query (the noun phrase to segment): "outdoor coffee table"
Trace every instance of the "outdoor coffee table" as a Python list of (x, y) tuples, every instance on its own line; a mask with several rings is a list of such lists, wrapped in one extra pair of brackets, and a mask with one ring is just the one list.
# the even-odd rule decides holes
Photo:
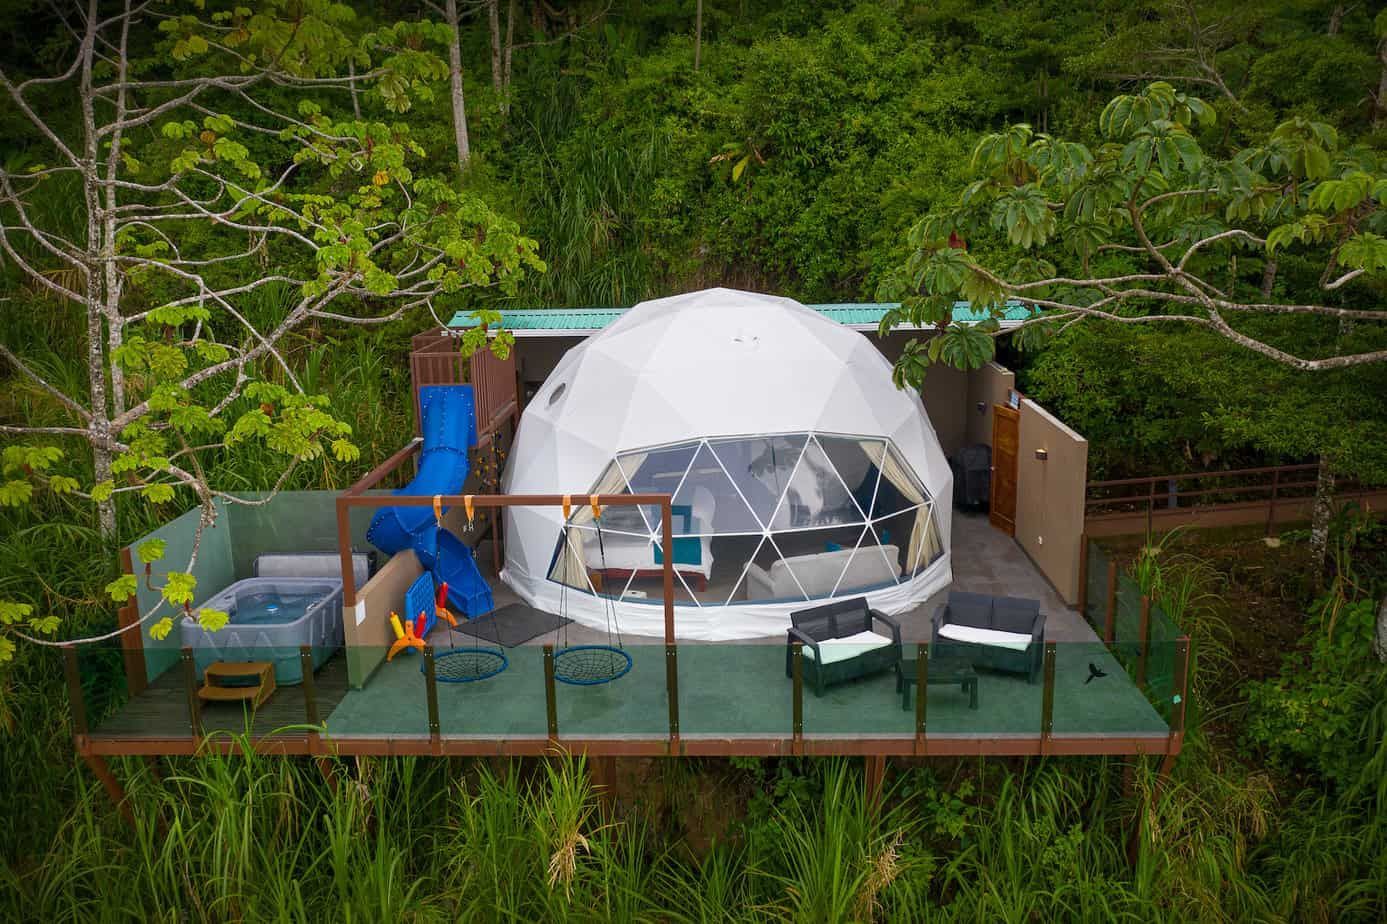
[[(969, 708), (976, 710), (978, 706), (978, 678), (972, 663), (967, 659), (952, 655), (940, 655), (928, 659), (927, 685), (958, 685), (969, 697)], [(908, 711), (911, 707), (912, 688), (917, 682), (917, 659), (901, 659), (897, 666), (896, 690), (901, 694), (902, 709)]]

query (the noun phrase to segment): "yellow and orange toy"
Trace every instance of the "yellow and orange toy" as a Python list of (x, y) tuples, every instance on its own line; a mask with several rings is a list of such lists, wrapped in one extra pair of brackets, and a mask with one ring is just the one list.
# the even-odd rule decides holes
[[(387, 653), (387, 661), (392, 660), (395, 655), (404, 650), (412, 648), (422, 652), (426, 644), (421, 636), (424, 623), (424, 614), (420, 613), (419, 618), (413, 623), (406, 621), (403, 625), (397, 613), (391, 611), (390, 616), (390, 622), (397, 639), (391, 646)], [(416, 622), (420, 633), (416, 635)]]

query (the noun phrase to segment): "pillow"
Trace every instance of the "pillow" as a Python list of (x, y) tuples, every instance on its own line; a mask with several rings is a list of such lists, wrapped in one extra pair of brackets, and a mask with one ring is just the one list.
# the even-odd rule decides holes
[(1038, 620), (1039, 614), (1039, 602), (1034, 600), (998, 597), (993, 602), (993, 619), (991, 627), (1000, 631), (1031, 634)]
[(956, 641), (991, 647), (997, 647), (1017, 651), (1025, 651), (1032, 641), (1029, 634), (1007, 632), (964, 625), (947, 624), (939, 629), (939, 637)]
[(992, 599), (985, 595), (963, 592), (954, 592), (949, 595), (947, 621), (951, 624), (984, 628), (992, 628)]
[(835, 552), (843, 550), (844, 546), (839, 543), (832, 541), (825, 541), (825, 552)]

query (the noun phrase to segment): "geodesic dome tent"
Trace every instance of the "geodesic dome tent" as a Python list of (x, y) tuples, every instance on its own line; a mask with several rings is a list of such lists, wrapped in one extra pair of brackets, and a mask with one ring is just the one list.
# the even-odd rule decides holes
[(721, 641), (782, 633), (792, 612), (825, 600), (866, 595), (873, 607), (890, 614), (906, 611), (950, 584), (950, 471), (918, 395), (893, 386), (890, 363), (866, 337), (788, 299), (720, 288), (641, 303), (567, 353), (524, 411), (502, 485), (506, 493), (571, 493), (575, 502), (567, 525), (559, 508), (507, 507), (504, 580), (532, 605), (602, 629), (614, 618), (626, 634), (663, 635), (660, 509), (607, 506), (597, 522), (585, 502), (587, 494), (672, 493), (677, 637)]

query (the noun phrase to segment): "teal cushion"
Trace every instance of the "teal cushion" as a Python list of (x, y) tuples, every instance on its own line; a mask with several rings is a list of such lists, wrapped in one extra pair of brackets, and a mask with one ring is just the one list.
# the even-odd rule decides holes
[[(702, 564), (702, 552), (701, 539), (697, 537), (675, 537), (673, 541), (673, 548), (674, 564), (681, 564), (698, 566)], [(663, 556), (663, 549), (661, 543), (653, 543), (654, 557), (655, 564), (662, 565), (664, 561)]]
[(844, 547), (839, 543), (831, 541), (825, 541), (825, 552), (831, 552), (842, 551)]

